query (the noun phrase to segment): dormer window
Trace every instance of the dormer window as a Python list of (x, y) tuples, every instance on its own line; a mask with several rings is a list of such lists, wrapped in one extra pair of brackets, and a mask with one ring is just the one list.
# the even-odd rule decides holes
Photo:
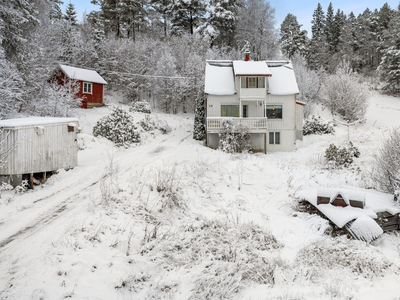
[(265, 88), (265, 77), (241, 77), (241, 88)]

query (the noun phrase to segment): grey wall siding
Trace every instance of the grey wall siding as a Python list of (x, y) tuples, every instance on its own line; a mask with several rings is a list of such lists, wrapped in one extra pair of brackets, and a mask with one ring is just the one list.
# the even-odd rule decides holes
[[(0, 159), (6, 159), (6, 162), (0, 170), (0, 175), (21, 174), (44, 172), (57, 170), (62, 168), (66, 169), (75, 167), (78, 163), (77, 158), (78, 145), (77, 144), (77, 127), (75, 127), (73, 132), (68, 132), (68, 123), (58, 123), (56, 124), (50, 124), (30, 126), (25, 126), (9, 129), (5, 129), (3, 133), (3, 137), (8, 134), (6, 141), (0, 152)], [(8, 149), (13, 149), (11, 154), (8, 159), (5, 157)], [(42, 133), (40, 127), (43, 128)]]

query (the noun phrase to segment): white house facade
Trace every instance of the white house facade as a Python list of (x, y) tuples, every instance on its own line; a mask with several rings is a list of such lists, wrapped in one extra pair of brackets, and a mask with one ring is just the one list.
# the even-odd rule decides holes
[(232, 119), (234, 126), (241, 125), (248, 129), (251, 136), (251, 144), (254, 150), (266, 153), (278, 151), (294, 151), (297, 138), (302, 140), (303, 120), (303, 103), (296, 101), (296, 96), (299, 92), (294, 72), (291, 63), (287, 61), (206, 61), (205, 92), (207, 96), (207, 112), (206, 116), (207, 146), (217, 149), (223, 120), (227, 118)]

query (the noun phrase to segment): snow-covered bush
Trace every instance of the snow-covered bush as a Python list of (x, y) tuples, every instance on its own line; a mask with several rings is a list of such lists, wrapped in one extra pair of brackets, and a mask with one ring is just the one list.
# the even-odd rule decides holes
[(296, 259), (296, 264), (299, 268), (304, 269), (304, 273), (306, 273), (309, 280), (321, 280), (321, 277), (327, 276), (325, 272), (336, 270), (343, 271), (347, 271), (351, 274), (360, 275), (366, 278), (372, 278), (382, 276), (386, 270), (390, 267), (391, 263), (377, 250), (363, 242), (350, 240), (345, 237), (338, 237), (334, 238), (327, 238), (314, 242), (300, 250)]
[(398, 129), (392, 131), (389, 138), (385, 141), (382, 147), (379, 151), (375, 159), (372, 176), (377, 185), (378, 188), (385, 192), (394, 193), (398, 189), (400, 189), (400, 130)]
[(28, 179), (27, 181), (26, 179), (22, 181), (21, 184), (15, 187), (15, 193), (17, 194), (21, 194), (25, 193), (28, 189), (29, 188), (29, 184)]
[(320, 116), (316, 115), (310, 115), (305, 121), (303, 128), (303, 133), (304, 135), (315, 134), (333, 134), (335, 131), (332, 122), (326, 120)]
[(359, 83), (357, 78), (350, 68), (348, 64), (345, 63), (339, 66), (335, 74), (328, 77), (325, 84), (325, 90), (326, 94), (324, 104), (330, 109), (333, 114), (338, 114), (348, 121), (353, 122), (357, 120), (364, 120), (368, 106), (368, 102), (370, 95), (368, 88), (366, 85)]
[(151, 119), (150, 115), (146, 114), (144, 119), (142, 119), (139, 123), (140, 125), (143, 129), (144, 130), (148, 132), (150, 131), (154, 131), (155, 127), (155, 122)]
[(283, 246), (269, 231), (254, 223), (223, 221), (215, 219), (209, 220), (198, 217), (194, 223), (192, 219), (178, 229), (173, 231), (168, 230), (163, 234), (158, 233), (157, 238), (143, 245), (141, 253), (163, 268), (170, 269), (181, 266), (204, 268), (193, 281), (194, 287), (191, 299), (231, 299), (250, 283), (269, 284), (274, 284), (274, 273), (277, 268), (285, 268), (285, 263), (280, 259), (270, 255)]
[(131, 108), (130, 109), (131, 112), (136, 112), (150, 114), (151, 112), (151, 108), (149, 102), (145, 101), (138, 101), (133, 103)]
[(353, 159), (354, 157), (358, 158), (360, 156), (360, 152), (358, 148), (354, 146), (352, 142), (349, 142), (349, 145), (345, 147), (337, 147), (336, 145), (332, 144), (326, 149), (325, 154), (325, 158), (328, 164), (329, 165), (335, 167), (340, 167), (342, 166), (347, 167), (351, 164), (353, 163)]
[(129, 113), (125, 111), (122, 108), (116, 107), (110, 115), (101, 118), (93, 128), (93, 136), (102, 136), (112, 141), (118, 146), (124, 146), (126, 147), (136, 143), (140, 143), (140, 135), (134, 123), (133, 117)]
[(167, 134), (171, 132), (172, 130), (171, 128), (165, 120), (160, 119), (156, 118), (155, 123), (155, 127), (159, 130), (160, 130), (162, 134)]
[(227, 153), (240, 153), (246, 151), (250, 149), (250, 135), (247, 127), (240, 125), (236, 127), (233, 124), (233, 120), (228, 118), (223, 120), (222, 123), (223, 128), (221, 133), (219, 135), (219, 142), (218, 149), (219, 149)]

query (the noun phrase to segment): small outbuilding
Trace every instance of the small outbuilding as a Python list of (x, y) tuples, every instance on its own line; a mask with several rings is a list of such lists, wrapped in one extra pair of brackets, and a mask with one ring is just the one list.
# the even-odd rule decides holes
[(24, 178), (30, 179), (31, 185), (35, 177), (46, 178), (46, 173), (62, 169), (67, 169), (74, 168), (78, 163), (77, 156), (78, 148), (77, 135), (79, 123), (78, 119), (73, 118), (30, 117), (32, 118), (11, 119), (0, 121), (0, 182), (5, 181), (10, 183), (14, 186), (20, 184)]
[(103, 99), (104, 91), (104, 87), (107, 83), (96, 71), (74, 67), (69, 66), (60, 64), (54, 73), (52, 79), (60, 85), (64, 85), (72, 80), (75, 81), (78, 86), (78, 91), (76, 95), (77, 97), (82, 99), (82, 108), (91, 108), (105, 105), (104, 104)]

